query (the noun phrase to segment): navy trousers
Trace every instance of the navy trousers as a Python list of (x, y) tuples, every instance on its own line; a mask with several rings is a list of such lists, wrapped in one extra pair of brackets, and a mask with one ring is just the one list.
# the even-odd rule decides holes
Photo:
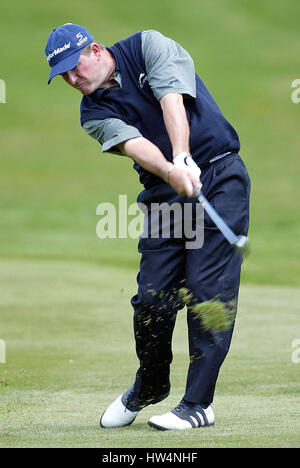
[[(140, 404), (152, 402), (170, 391), (170, 365), (172, 361), (172, 336), (178, 309), (184, 307), (177, 301), (176, 292), (184, 285), (191, 293), (195, 302), (207, 301), (217, 296), (227, 303), (238, 298), (240, 280), (241, 260), (206, 214), (204, 214), (204, 244), (197, 248), (187, 248), (185, 235), (181, 237), (174, 236), (174, 222), (170, 222), (171, 231), (169, 237), (140, 237), (139, 250), (141, 254), (140, 270), (137, 277), (138, 292), (131, 300), (134, 311), (134, 330), (137, 356), (140, 362), (134, 385), (134, 389)], [(249, 212), (250, 180), (244, 164), (239, 155), (233, 154), (215, 162), (204, 169), (201, 174), (202, 190), (204, 194), (217, 211), (237, 234), (247, 235), (249, 224)], [(233, 329), (216, 333), (203, 331), (200, 320), (196, 320), (189, 307), (187, 307), (187, 316), (190, 362), (188, 370), (184, 399), (190, 402), (201, 403), (212, 403), (220, 368), (229, 350)], [(148, 208), (148, 220), (151, 220), (151, 204), (156, 203), (176, 204), (192, 204), (193, 222), (200, 222), (196, 218), (196, 206), (197, 200), (179, 195), (167, 184), (162, 183), (150, 189), (142, 191), (137, 200)]]

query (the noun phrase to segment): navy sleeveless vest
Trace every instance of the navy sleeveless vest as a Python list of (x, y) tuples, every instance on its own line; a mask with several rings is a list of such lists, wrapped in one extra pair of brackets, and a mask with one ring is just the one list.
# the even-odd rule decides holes
[[(172, 162), (172, 147), (165, 127), (161, 108), (150, 87), (148, 81), (142, 52), (141, 31), (107, 48), (114, 56), (116, 63), (116, 70), (121, 72), (122, 86), (96, 90), (91, 95), (83, 96), (80, 109), (81, 115), (81, 125), (88, 120), (97, 119), (117, 118), (137, 128), (143, 136), (159, 147), (166, 158)], [(216, 155), (229, 151), (239, 151), (240, 147), (239, 138), (235, 130), (224, 117), (200, 77), (196, 73), (196, 88), (197, 92), (196, 99), (192, 98), (183, 99), (185, 106), (190, 127), (190, 151), (195, 161), (200, 165)], [(145, 170), (134, 162), (134, 168), (138, 171), (141, 183), (148, 188), (161, 181), (161, 179)]]

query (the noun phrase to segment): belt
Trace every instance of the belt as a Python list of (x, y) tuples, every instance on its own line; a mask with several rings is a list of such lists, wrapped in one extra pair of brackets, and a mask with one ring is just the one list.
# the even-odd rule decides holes
[(218, 155), (200, 165), (199, 166), (201, 170), (218, 160), (233, 154), (237, 154), (237, 151), (235, 150), (227, 152)]

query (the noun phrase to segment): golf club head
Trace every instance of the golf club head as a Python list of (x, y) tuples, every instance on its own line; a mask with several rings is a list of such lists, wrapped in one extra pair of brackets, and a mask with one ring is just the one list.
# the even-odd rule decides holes
[(249, 241), (248, 237), (243, 235), (239, 235), (238, 237), (237, 235), (237, 240), (233, 245), (233, 246), (237, 252), (241, 257), (247, 256), (249, 253)]

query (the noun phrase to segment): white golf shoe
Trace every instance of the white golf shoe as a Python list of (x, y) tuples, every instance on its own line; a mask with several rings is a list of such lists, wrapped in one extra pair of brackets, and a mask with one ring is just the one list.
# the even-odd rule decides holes
[(151, 417), (147, 424), (154, 428), (160, 430), (180, 430), (212, 426), (214, 425), (214, 415), (212, 407), (210, 405), (205, 408), (199, 404), (186, 402), (183, 399), (174, 409), (164, 415)]
[(134, 386), (132, 386), (121, 395), (112, 403), (108, 407), (102, 415), (100, 421), (100, 426), (103, 428), (110, 428), (127, 426), (131, 424), (135, 419), (139, 412), (144, 408), (150, 404), (154, 404), (160, 402), (168, 396), (169, 392), (169, 387), (167, 388), (167, 392), (163, 394), (153, 397), (141, 403), (134, 389)]
[(100, 425), (102, 428), (106, 428), (121, 427), (130, 425), (135, 419), (139, 411), (131, 411), (123, 404), (122, 399), (123, 393), (112, 403), (108, 407), (101, 417), (100, 421)]

